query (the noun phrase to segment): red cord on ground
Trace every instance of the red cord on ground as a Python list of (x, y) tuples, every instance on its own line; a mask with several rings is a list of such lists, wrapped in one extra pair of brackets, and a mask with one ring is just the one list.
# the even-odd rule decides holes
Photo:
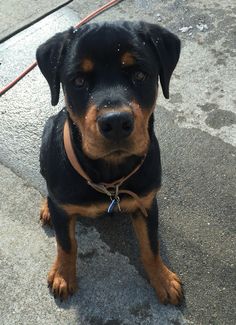
[[(112, 0), (98, 9), (93, 12), (83, 19), (76, 25), (73, 27), (77, 28), (86, 23), (92, 19), (99, 14), (111, 7), (124, 0)], [(16, 78), (11, 82), (3, 88), (0, 91), (0, 97), (5, 93), (11, 88), (20, 80), (32, 70), (37, 66), (37, 62), (35, 61)]]

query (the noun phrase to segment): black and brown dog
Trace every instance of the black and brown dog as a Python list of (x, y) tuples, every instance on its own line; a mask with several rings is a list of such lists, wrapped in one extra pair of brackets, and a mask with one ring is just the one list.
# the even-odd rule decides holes
[(158, 210), (156, 194), (161, 185), (161, 167), (159, 146), (153, 129), (155, 104), (157, 96), (159, 78), (165, 98), (169, 98), (169, 84), (172, 73), (178, 61), (180, 52), (180, 41), (176, 36), (160, 26), (143, 22), (123, 22), (86, 24), (77, 30), (72, 28), (62, 33), (57, 34), (37, 49), (37, 61), (41, 71), (48, 82), (51, 91), (52, 105), (57, 105), (59, 99), (60, 83), (64, 92), (66, 107), (47, 121), (43, 134), (40, 158), (41, 172), (47, 183), (48, 196), (41, 211), (41, 218), (43, 222), (51, 221), (55, 229), (57, 244), (57, 257), (48, 275), (48, 282), (55, 296), (63, 298), (74, 292), (77, 286), (76, 269), (77, 246), (75, 235), (76, 215), (95, 218), (107, 211), (119, 210), (132, 214), (132, 222), (140, 244), (141, 258), (151, 283), (162, 303), (179, 304), (182, 294), (181, 284), (177, 275), (171, 272), (161, 260), (157, 235), (158, 221)]

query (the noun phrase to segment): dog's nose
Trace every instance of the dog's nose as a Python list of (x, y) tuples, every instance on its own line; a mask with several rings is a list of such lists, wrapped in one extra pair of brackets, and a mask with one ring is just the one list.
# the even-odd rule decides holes
[(97, 122), (98, 122), (99, 129), (102, 135), (108, 139), (113, 141), (118, 140), (124, 139), (130, 135), (133, 129), (134, 125), (134, 119), (132, 114), (128, 112), (109, 112), (99, 117)]

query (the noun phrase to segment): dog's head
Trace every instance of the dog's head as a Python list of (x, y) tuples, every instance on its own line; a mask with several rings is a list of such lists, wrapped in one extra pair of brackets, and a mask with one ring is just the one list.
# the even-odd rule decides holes
[(50, 85), (52, 106), (58, 104), (61, 83), (63, 88), (67, 109), (70, 117), (77, 126), (80, 132), (82, 141), (82, 149), (87, 156), (93, 159), (103, 158), (109, 161), (120, 159), (132, 155), (143, 156), (147, 151), (149, 143), (149, 122), (154, 110), (158, 87), (159, 78), (164, 96), (169, 99), (169, 84), (172, 73), (178, 61), (180, 52), (180, 41), (176, 36), (160, 26), (143, 22), (122, 22), (84, 25), (77, 30), (72, 28), (62, 33), (57, 34), (39, 47), (37, 51), (37, 61), (40, 69)]

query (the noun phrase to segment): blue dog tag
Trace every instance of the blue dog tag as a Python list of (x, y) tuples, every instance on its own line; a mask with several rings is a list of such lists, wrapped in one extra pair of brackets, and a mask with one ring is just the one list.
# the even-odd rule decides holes
[(118, 204), (117, 199), (112, 199), (112, 200), (109, 206), (107, 211), (109, 212), (107, 213), (112, 213), (114, 209)]

